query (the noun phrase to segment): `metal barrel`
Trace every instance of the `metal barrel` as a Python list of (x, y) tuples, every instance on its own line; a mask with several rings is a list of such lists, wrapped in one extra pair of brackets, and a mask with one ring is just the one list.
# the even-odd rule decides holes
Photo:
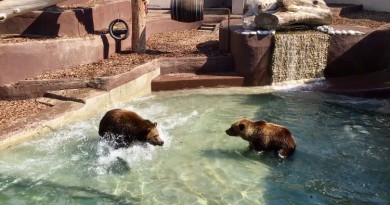
[(194, 22), (203, 20), (204, 0), (171, 0), (171, 9), (170, 7), (171, 13), (171, 19), (176, 21), (183, 22)]

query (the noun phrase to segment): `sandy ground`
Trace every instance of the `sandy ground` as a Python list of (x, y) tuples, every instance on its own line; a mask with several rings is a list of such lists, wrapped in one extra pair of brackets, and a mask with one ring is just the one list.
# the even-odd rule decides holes
[[(142, 54), (133, 53), (129, 50), (124, 50), (123, 52), (115, 54), (109, 58), (95, 63), (77, 66), (62, 71), (47, 73), (29, 79), (50, 79), (73, 78), (89, 78), (99, 76), (109, 76), (125, 72), (130, 70), (136, 66), (144, 63), (152, 59), (164, 57), (201, 56), (216, 56), (221, 55), (219, 51), (218, 32), (207, 32), (195, 30), (185, 30), (154, 35), (147, 42), (147, 52)], [(43, 111), (51, 106), (43, 104), (35, 99), (23, 100), (10, 101), (0, 100), (0, 129), (10, 126), (21, 119)], [(365, 11), (334, 18), (334, 24), (358, 25), (372, 28), (376, 28), (390, 22), (390, 13), (382, 12), (369, 12)], [(7, 43), (21, 42), (33, 40), (54, 40), (52, 39), (40, 39), (6, 35), (0, 35), (0, 44)]]

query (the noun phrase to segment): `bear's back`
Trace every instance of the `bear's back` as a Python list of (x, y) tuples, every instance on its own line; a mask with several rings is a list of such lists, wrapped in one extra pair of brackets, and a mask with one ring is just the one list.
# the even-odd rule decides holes
[(251, 142), (255, 149), (256, 150), (264, 150), (268, 151), (275, 150), (275, 151), (283, 149), (288, 153), (288, 155), (292, 154), (295, 150), (296, 146), (295, 140), (291, 132), (286, 127), (279, 125), (262, 121), (258, 121), (254, 123), (256, 128), (255, 136)]
[(269, 136), (274, 136), (269, 139), (269, 144), (270, 148), (281, 148), (288, 149), (292, 152), (294, 151), (296, 147), (296, 143), (294, 138), (290, 130), (283, 126), (271, 123), (266, 123), (266, 124), (263, 129), (263, 133), (264, 132)]
[(105, 114), (100, 122), (99, 127), (99, 135), (102, 136), (107, 132), (109, 132), (113, 134), (122, 135), (132, 134), (137, 135), (141, 133), (148, 123), (144, 119), (134, 112), (126, 110), (119, 109), (115, 109), (109, 111)]

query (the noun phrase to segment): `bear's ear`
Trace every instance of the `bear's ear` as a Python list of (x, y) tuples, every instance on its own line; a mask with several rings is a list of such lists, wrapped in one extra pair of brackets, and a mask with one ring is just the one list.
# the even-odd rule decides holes
[(245, 125), (242, 123), (240, 123), (239, 126), (239, 130), (242, 131), (245, 129)]
[(157, 126), (157, 122), (155, 122), (153, 123), (155, 127)]
[(242, 116), (244, 117), (240, 117), (243, 119), (247, 119), (247, 116)]

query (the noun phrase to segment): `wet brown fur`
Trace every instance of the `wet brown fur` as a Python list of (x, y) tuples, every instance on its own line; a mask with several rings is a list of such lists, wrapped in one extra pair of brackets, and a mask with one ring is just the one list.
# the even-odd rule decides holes
[(278, 153), (281, 158), (287, 157), (291, 155), (295, 151), (296, 145), (295, 139), (289, 130), (283, 126), (267, 122), (262, 120), (258, 121), (253, 121), (248, 119), (244, 117), (234, 122), (228, 130), (226, 130), (226, 133), (231, 136), (239, 136), (243, 139), (249, 142), (250, 148), (260, 152), (263, 151), (274, 151)]
[[(149, 120), (144, 119), (136, 113), (131, 111), (119, 109), (114, 109), (107, 112), (103, 117), (100, 122), (99, 127), (99, 134), (103, 139), (107, 139), (106, 132), (114, 135), (115, 140), (119, 145), (116, 148), (129, 146), (132, 143), (136, 141), (144, 142), (148, 142), (154, 145), (161, 145), (164, 143), (159, 137), (159, 133), (157, 129), (157, 123), (154, 123)], [(118, 138), (123, 137), (123, 140)], [(121, 142), (124, 144), (120, 144)]]

